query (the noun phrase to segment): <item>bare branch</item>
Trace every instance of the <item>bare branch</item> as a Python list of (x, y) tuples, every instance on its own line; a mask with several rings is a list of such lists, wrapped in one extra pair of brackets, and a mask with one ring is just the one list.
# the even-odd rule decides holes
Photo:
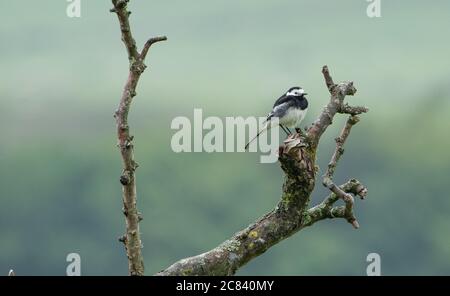
[[(342, 113), (344, 102), (344, 98), (348, 95), (352, 96), (356, 93), (356, 89), (353, 84), (353, 82), (343, 82), (336, 85), (333, 81), (331, 77), (327, 66), (324, 66), (322, 70), (323, 75), (327, 86), (329, 90), (331, 95), (330, 100), (324, 108), (319, 116), (316, 120), (308, 130), (307, 133), (313, 145), (318, 145), (319, 140), (321, 136), (325, 131), (328, 126), (332, 124), (332, 121), (336, 113)], [(366, 108), (363, 110), (358, 109), (358, 111), (365, 112), (369, 111)], [(346, 107), (347, 111), (349, 107)]]
[[(340, 199), (339, 196), (334, 193), (330, 193), (330, 195), (325, 198), (324, 201), (308, 210), (305, 216), (304, 222), (304, 226), (309, 226), (321, 220), (328, 218), (345, 218), (348, 222), (348, 220), (352, 214), (348, 212), (345, 206), (333, 207), (334, 203)], [(352, 179), (347, 182), (338, 188), (346, 194), (352, 194), (361, 198), (364, 199), (368, 192), (367, 188), (356, 179)]]
[(363, 106), (349, 106), (346, 102), (345, 104), (341, 106), (338, 112), (340, 113), (353, 115), (357, 115), (368, 112), (368, 108), (367, 108)]
[(136, 43), (132, 35), (129, 22), (129, 17), (130, 13), (127, 9), (127, 4), (130, 0), (112, 0), (114, 8), (109, 11), (114, 12), (117, 14), (119, 20), (123, 43), (125, 44), (130, 62), (138, 59), (139, 55), (137, 50)]
[(360, 120), (358, 116), (350, 116), (341, 132), (339, 137), (335, 139), (336, 143), (336, 148), (333, 154), (324, 177), (328, 180), (329, 179), (331, 180), (334, 174), (337, 163), (344, 152), (343, 146), (349, 135), (353, 126), (354, 125), (360, 121), (358, 120)]
[(327, 65), (323, 66), (322, 71), (325, 81), (327, 87), (330, 92), (331, 93), (336, 85), (335, 85), (331, 76), (329, 72), (329, 70), (327, 66), (325, 66)]
[(137, 200), (135, 174), (138, 165), (134, 159), (133, 146), (132, 142), (134, 137), (130, 135), (130, 129), (128, 123), (128, 115), (131, 105), (132, 100), (136, 95), (136, 88), (140, 77), (146, 68), (144, 60), (150, 47), (153, 43), (168, 39), (165, 37), (158, 37), (149, 39), (145, 45), (141, 54), (139, 54), (130, 28), (129, 19), (130, 13), (127, 9), (127, 4), (130, 0), (112, 0), (114, 7), (111, 11), (117, 14), (120, 26), (123, 41), (127, 50), (130, 65), (128, 79), (124, 88), (118, 109), (115, 113), (117, 127), (118, 145), (122, 156), (123, 170), (119, 181), (122, 185), (123, 199), (123, 211), (126, 223), (126, 234), (118, 239), (124, 243), (128, 258), (130, 275), (144, 275), (144, 264), (141, 247), (142, 249), (139, 226), (139, 222), (142, 220), (142, 216), (137, 209)]
[(147, 54), (149, 49), (150, 49), (151, 45), (152, 45), (157, 42), (166, 41), (167, 39), (167, 37), (165, 36), (161, 36), (159, 37), (155, 37), (151, 38), (146, 42), (140, 55), (141, 60), (145, 60)]
[(354, 198), (339, 187), (334, 184), (333, 180), (333, 176), (338, 162), (340, 158), (344, 152), (343, 146), (346, 140), (350, 133), (351, 129), (355, 124), (359, 122), (359, 117), (355, 116), (350, 116), (341, 132), (340, 136), (336, 140), (336, 148), (334, 152), (325, 174), (323, 178), (323, 185), (328, 188), (338, 197), (342, 199), (345, 203), (344, 214), (348, 222), (352, 224), (354, 228), (359, 228), (359, 224), (354, 216), (353, 211)]

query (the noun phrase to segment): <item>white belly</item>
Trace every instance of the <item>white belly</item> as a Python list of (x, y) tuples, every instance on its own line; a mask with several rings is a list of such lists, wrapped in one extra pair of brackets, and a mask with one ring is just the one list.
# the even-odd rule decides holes
[(281, 118), (280, 117), (279, 123), (284, 126), (291, 128), (298, 127), (298, 126), (304, 118), (306, 114), (307, 109), (303, 110), (291, 108), (287, 111), (286, 115)]

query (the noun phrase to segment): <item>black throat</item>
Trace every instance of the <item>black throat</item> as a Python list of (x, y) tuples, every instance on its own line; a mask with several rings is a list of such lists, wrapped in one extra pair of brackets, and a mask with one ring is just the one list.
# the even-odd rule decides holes
[(303, 96), (299, 96), (301, 97), (295, 97), (294, 102), (294, 104), (296, 108), (301, 108), (299, 109), (304, 110), (308, 108), (308, 103), (307, 99)]

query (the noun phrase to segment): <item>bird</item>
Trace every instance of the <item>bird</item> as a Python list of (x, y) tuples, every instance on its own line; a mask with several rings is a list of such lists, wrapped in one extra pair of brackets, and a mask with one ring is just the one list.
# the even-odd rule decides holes
[(263, 127), (257, 134), (257, 135), (246, 144), (245, 149), (246, 151), (250, 144), (259, 137), (260, 134), (274, 126), (273, 121), (274, 118), (278, 118), (278, 124), (288, 136), (292, 134), (289, 128), (297, 128), (306, 115), (308, 108), (308, 101), (305, 97), (307, 94), (302, 87), (296, 86), (290, 88), (280, 97), (276, 100), (273, 106), (272, 111), (268, 114)]

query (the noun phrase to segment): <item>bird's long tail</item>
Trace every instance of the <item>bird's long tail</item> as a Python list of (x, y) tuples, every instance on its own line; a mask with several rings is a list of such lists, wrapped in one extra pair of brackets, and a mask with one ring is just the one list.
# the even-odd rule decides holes
[(255, 140), (265, 131), (269, 128), (270, 128), (270, 123), (269, 125), (267, 121), (266, 123), (262, 129), (257, 133), (257, 135), (248, 142), (245, 147), (245, 150), (248, 150), (250, 144)]

